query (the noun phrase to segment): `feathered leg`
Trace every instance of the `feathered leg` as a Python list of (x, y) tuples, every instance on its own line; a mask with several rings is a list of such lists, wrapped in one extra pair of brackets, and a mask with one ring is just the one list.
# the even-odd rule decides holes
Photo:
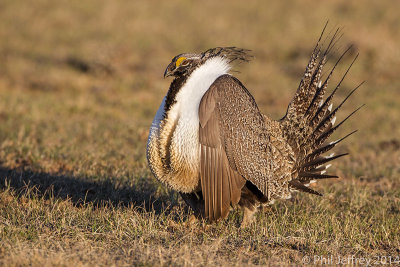
[(241, 228), (245, 228), (255, 221), (255, 217), (254, 216), (258, 209), (267, 203), (267, 197), (263, 196), (261, 192), (254, 190), (258, 190), (255, 186), (248, 182), (242, 189), (241, 196), (241, 198), (238, 204), (241, 208), (243, 211), (243, 219), (241, 224)]
[(243, 229), (246, 228), (255, 221), (255, 217), (254, 216), (257, 210), (254, 206), (252, 207), (248, 206), (244, 206), (246, 207), (243, 207), (243, 219), (241, 224), (241, 228)]

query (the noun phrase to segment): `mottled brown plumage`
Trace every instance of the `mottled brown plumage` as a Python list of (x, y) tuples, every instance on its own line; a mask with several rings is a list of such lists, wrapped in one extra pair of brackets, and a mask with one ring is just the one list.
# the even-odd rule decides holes
[(295, 95), (288, 107), (286, 115), (279, 121), (272, 120), (260, 112), (253, 97), (240, 81), (228, 73), (229, 64), (235, 60), (248, 61), (248, 50), (231, 47), (227, 48), (214, 48), (200, 54), (182, 54), (175, 57), (166, 69), (165, 76), (176, 76), (157, 114), (150, 130), (147, 153), (150, 168), (157, 178), (172, 188), (180, 192), (186, 203), (198, 214), (214, 221), (227, 216), (231, 208), (239, 205), (244, 211), (243, 225), (250, 223), (254, 212), (260, 207), (277, 199), (289, 199), (293, 191), (298, 190), (319, 195), (321, 194), (308, 187), (309, 183), (317, 179), (333, 178), (338, 176), (325, 174), (328, 162), (345, 154), (325, 157), (321, 156), (345, 138), (326, 144), (327, 139), (343, 122), (334, 127), (336, 113), (348, 97), (336, 108), (332, 110), (331, 101), (341, 82), (324, 101), (324, 96), (330, 78), (337, 64), (346, 52), (340, 58), (324, 82), (321, 81), (322, 70), (327, 60), (327, 55), (337, 41), (338, 35), (337, 30), (323, 52), (321, 46), (321, 36), (313, 52), (303, 78)]

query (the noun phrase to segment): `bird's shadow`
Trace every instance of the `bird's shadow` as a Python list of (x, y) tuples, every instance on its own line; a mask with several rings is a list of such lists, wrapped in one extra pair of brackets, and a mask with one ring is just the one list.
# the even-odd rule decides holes
[(33, 192), (37, 195), (47, 198), (54, 197), (66, 200), (69, 199), (74, 205), (78, 206), (92, 203), (95, 208), (104, 205), (111, 205), (115, 207), (134, 207), (143, 212), (153, 212), (156, 214), (169, 213), (172, 207), (177, 204), (177, 196), (170, 193), (160, 195), (157, 191), (157, 184), (150, 182), (143, 182), (136, 186), (120, 185), (113, 179), (108, 179), (104, 181), (92, 181), (85, 177), (77, 177), (66, 174), (52, 174), (44, 172), (35, 172), (30, 170), (14, 169), (0, 166), (0, 189), (10, 188), (22, 195), (27, 192)]

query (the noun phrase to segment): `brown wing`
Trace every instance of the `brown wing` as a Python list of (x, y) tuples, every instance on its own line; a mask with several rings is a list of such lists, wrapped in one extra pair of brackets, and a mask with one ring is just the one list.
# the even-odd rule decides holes
[(253, 98), (243, 85), (235, 78), (229, 75), (223, 75), (216, 80), (202, 98), (199, 108), (199, 115), (200, 123), (199, 138), (201, 149), (201, 164), (200, 173), (201, 183), (205, 205), (205, 214), (211, 221), (226, 217), (229, 212), (230, 206), (236, 205), (240, 198), (240, 192), (247, 179), (254, 184), (266, 195), (267, 189), (267, 174), (266, 148), (265, 144), (266, 140), (263, 117), (259, 111)]

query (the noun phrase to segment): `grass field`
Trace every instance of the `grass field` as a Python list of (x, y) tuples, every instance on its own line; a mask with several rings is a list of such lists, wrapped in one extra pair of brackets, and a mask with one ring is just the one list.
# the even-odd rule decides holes
[[(400, 34), (400, 5), (395, 1), (277, 1), (270, 3), (263, 1), (117, 1), (39, 0), (29, 4), (25, 1), (1, 0), (0, 5), (0, 266), (44, 266), (197, 265), (231, 265), (286, 264), (313, 263), (317, 257), (334, 258), (352, 256), (374, 260), (400, 260)], [(353, 43), (351, 54), (339, 68), (332, 84), (337, 82), (354, 55), (359, 52), (360, 56), (338, 94), (336, 104), (359, 82), (366, 80), (365, 84), (343, 108), (339, 120), (361, 104), (367, 105), (334, 135), (333, 140), (355, 129), (360, 131), (340, 146), (338, 152), (349, 151), (351, 155), (337, 161), (331, 169), (342, 177), (336, 180), (319, 182), (315, 188), (325, 194), (322, 198), (299, 193), (293, 200), (279, 202), (258, 216), (256, 224), (242, 231), (239, 227), (241, 212), (232, 212), (227, 220), (213, 225), (186, 223), (190, 213), (177, 195), (156, 181), (147, 167), (145, 148), (149, 125), (172, 80), (161, 78), (165, 68), (173, 56), (183, 52), (198, 52), (216, 46), (236, 46), (252, 49), (255, 59), (249, 64), (241, 65), (237, 76), (253, 94), (263, 112), (277, 119), (282, 116), (300, 80), (312, 49), (327, 18), (332, 26), (345, 26), (340, 48)]]

